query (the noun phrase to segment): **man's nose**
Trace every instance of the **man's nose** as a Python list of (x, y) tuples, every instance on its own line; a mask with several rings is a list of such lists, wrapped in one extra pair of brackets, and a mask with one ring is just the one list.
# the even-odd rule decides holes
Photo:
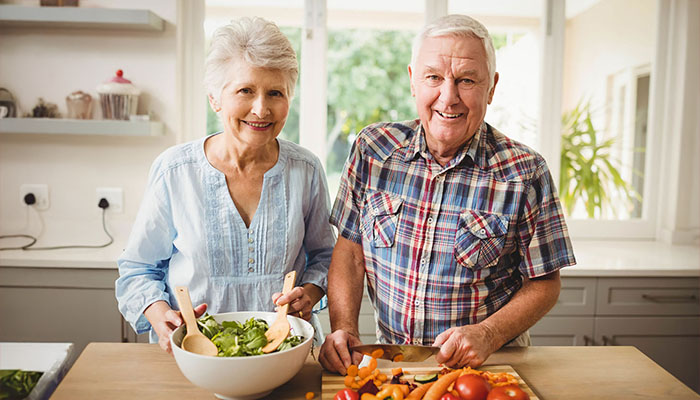
[(453, 105), (460, 101), (459, 94), (457, 87), (457, 83), (449, 79), (445, 79), (442, 84), (440, 88), (440, 95), (439, 99), (444, 105), (448, 106)]
[(260, 119), (266, 118), (270, 111), (268, 106), (267, 101), (264, 95), (258, 95), (255, 99), (252, 106), (252, 113), (256, 115)]

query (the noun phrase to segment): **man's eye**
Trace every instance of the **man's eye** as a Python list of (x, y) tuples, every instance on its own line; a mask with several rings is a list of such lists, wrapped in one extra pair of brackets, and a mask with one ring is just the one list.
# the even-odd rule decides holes
[(242, 88), (241, 90), (240, 88), (238, 92), (244, 94), (251, 94), (252, 92), (252, 90), (248, 88)]
[(459, 83), (466, 84), (472, 84), (475, 82), (471, 79), (465, 78), (461, 79), (460, 79)]
[(427, 80), (436, 81), (440, 79), (439, 76), (435, 75), (429, 75), (428, 77), (427, 75)]

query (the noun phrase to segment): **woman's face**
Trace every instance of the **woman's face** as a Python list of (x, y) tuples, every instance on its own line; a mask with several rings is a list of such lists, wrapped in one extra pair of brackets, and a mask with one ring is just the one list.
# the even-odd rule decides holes
[(241, 60), (232, 62), (227, 72), (226, 83), (222, 90), (218, 103), (210, 97), (210, 103), (213, 109), (218, 112), (223, 124), (225, 133), (233, 135), (237, 141), (254, 147), (267, 145), (279, 135), (285, 123), (289, 112), (290, 102), (286, 81), (284, 75), (280, 70), (257, 67)]

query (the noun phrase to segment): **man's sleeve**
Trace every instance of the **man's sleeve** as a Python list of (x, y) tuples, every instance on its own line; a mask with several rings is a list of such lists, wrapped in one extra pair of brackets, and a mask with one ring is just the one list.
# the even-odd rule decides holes
[(362, 198), (364, 189), (362, 167), (361, 141), (362, 132), (353, 144), (349, 155), (343, 170), (338, 191), (330, 217), (330, 223), (337, 227), (339, 234), (343, 237), (356, 243), (361, 243), (360, 218), (360, 202)]
[(574, 265), (576, 262), (563, 213), (552, 177), (544, 159), (540, 157), (537, 169), (527, 188), (526, 197), (521, 210), (518, 226), (519, 233), (518, 238), (519, 249), (522, 260), (519, 269), (528, 279), (548, 274), (566, 266)]

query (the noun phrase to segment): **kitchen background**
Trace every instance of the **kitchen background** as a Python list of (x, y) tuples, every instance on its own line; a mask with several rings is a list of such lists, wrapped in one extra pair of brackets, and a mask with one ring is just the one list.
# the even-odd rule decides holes
[[(50, 14), (47, 21), (28, 23), (15, 6), (38, 7), (39, 0), (0, 1), (0, 86), (12, 92), (20, 115), (31, 112), (40, 98), (57, 105), (62, 116), (67, 116), (65, 96), (79, 89), (98, 99), (96, 87), (120, 70), (141, 92), (137, 113), (143, 120), (122, 123), (117, 129), (80, 120), (78, 125), (0, 119), (0, 235), (23, 233), (38, 236), (37, 246), (105, 243), (97, 188), (121, 188), (122, 211), (106, 210), (106, 226), (116, 241), (106, 248), (41, 251), (0, 251), (0, 341), (60, 341), (76, 343), (76, 354), (90, 341), (141, 341), (120, 321), (113, 295), (116, 263), (138, 209), (151, 162), (165, 148), (218, 130), (200, 84), (207, 39), (214, 28), (239, 15), (260, 15), (278, 23), (299, 50), (301, 71), (298, 93), (283, 136), (309, 147), (325, 161), (333, 198), (341, 166), (357, 129), (375, 120), (414, 118), (406, 74), (412, 36), (423, 21), (450, 12), (470, 14), (485, 23), (495, 38), (500, 81), (486, 120), (515, 138), (532, 146), (546, 157), (561, 191), (579, 265), (565, 272), (560, 304), (532, 331), (537, 345), (635, 345), (694, 389), (699, 391), (700, 327), (698, 280), (700, 265), (700, 50), (700, 3), (696, 0), (646, 0), (412, 1), (260, 0), (79, 0), (82, 13), (68, 24), (56, 24), (62, 17)], [(44, 211), (23, 204), (21, 188), (24, 184), (47, 184), (49, 205)], [(372, 307), (364, 303), (361, 318), (364, 340), (373, 337)], [(123, 19), (119, 25), (80, 23), (79, 18), (100, 20), (104, 17)], [(23, 239), (2, 239), (0, 247), (22, 245)], [(115, 13), (124, 9), (151, 12), (128, 17)], [(595, 131), (585, 131), (571, 121), (590, 121)], [(611, 141), (595, 153), (589, 148), (593, 137), (599, 145)], [(93, 118), (100, 119), (99, 107), (93, 104)], [(28, 12), (30, 20), (43, 11)], [(606, 193), (609, 201), (595, 201)]]

